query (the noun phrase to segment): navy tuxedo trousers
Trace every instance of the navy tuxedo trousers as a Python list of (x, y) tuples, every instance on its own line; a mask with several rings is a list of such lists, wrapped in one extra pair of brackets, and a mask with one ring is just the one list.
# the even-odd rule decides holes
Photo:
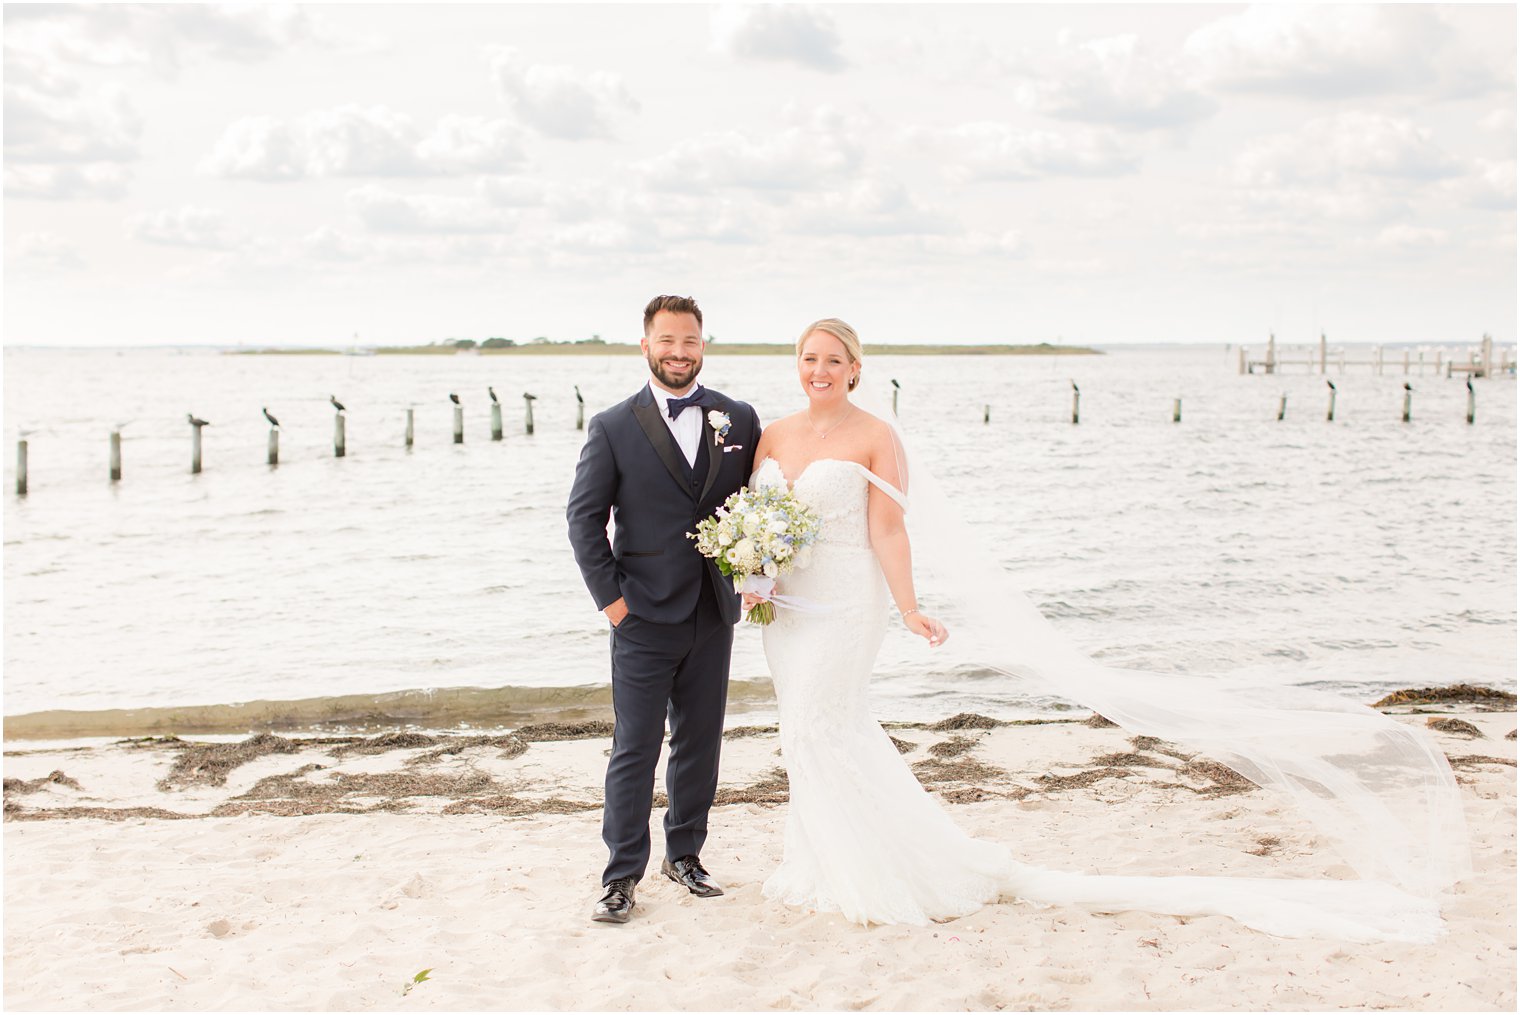
[(649, 826), (656, 769), (668, 717), (671, 737), (665, 785), (669, 802), (664, 821), (666, 858), (700, 854), (707, 835), (708, 814), (716, 792), (734, 627), (719, 614), (715, 592), (704, 567), (703, 587), (692, 615), (680, 623), (657, 623), (629, 614), (611, 633), (612, 683), (615, 729), (605, 783), (603, 837), (611, 853), (602, 884), (621, 877), (642, 878), (651, 853)]

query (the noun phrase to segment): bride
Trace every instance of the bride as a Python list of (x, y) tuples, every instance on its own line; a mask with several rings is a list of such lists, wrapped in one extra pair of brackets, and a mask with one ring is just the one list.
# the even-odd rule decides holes
[[(1273, 689), (1270, 700), (1218, 680), (1152, 675), (1103, 667), (1068, 645), (977, 548), (956, 540), (965, 533), (918, 458), (910, 482), (908, 454), (896, 426), (851, 400), (861, 378), (862, 348), (854, 329), (836, 318), (810, 324), (797, 343), (797, 368), (807, 407), (764, 428), (750, 485), (786, 485), (824, 521), (808, 562), (782, 577), (775, 592), (827, 605), (821, 612), (781, 609), (762, 635), (779, 705), (781, 746), (791, 790), (782, 864), (765, 883), (764, 894), (789, 904), (838, 913), (857, 923), (918, 924), (964, 916), (998, 899), (1186, 915), (1225, 915), (1272, 934), (1363, 939), (1431, 940), (1442, 930), (1435, 897), (1466, 872), (1465, 828), (1449, 765), (1423, 734), (1359, 705), (1305, 691)], [(950, 636), (945, 623), (925, 612), (915, 590), (915, 570), (938, 581), (934, 594), (979, 662), (1096, 709), (1129, 729), (1203, 749), (1261, 786), (1284, 796), (1335, 841), (1362, 881), (1088, 875), (1040, 869), (1019, 863), (1005, 844), (968, 837), (918, 781), (869, 710), (868, 682), (888, 625), (888, 597), (907, 629), (937, 648)]]

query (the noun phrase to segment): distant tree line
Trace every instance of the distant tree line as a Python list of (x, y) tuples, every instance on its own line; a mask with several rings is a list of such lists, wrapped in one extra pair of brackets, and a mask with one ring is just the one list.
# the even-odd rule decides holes
[[(516, 347), (519, 343), (513, 339), (501, 337), (491, 337), (479, 342), (466, 338), (446, 338), (441, 344), (446, 347), (468, 350), (478, 347), (484, 349), (495, 349)], [(553, 341), (545, 336), (538, 336), (531, 340), (527, 345), (603, 345), (607, 344), (599, 334), (595, 334), (588, 338), (571, 342)]]

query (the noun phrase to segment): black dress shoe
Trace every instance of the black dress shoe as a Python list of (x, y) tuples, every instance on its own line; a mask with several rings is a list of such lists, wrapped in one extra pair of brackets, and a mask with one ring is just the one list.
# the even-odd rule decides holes
[(605, 894), (594, 907), (592, 919), (597, 922), (622, 924), (628, 922), (634, 905), (636, 879), (628, 877), (613, 880), (605, 886)]
[(662, 872), (673, 881), (684, 886), (693, 894), (700, 897), (709, 897), (720, 896), (724, 894), (723, 888), (716, 883), (702, 866), (697, 856), (689, 855), (672, 861), (667, 859), (662, 862)]

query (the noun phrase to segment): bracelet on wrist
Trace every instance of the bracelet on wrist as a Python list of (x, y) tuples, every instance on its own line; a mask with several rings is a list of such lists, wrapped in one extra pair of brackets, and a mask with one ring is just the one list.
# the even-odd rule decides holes
[(905, 618), (913, 614), (918, 614), (922, 616), (921, 611), (916, 607), (907, 610), (901, 611), (901, 616)]

